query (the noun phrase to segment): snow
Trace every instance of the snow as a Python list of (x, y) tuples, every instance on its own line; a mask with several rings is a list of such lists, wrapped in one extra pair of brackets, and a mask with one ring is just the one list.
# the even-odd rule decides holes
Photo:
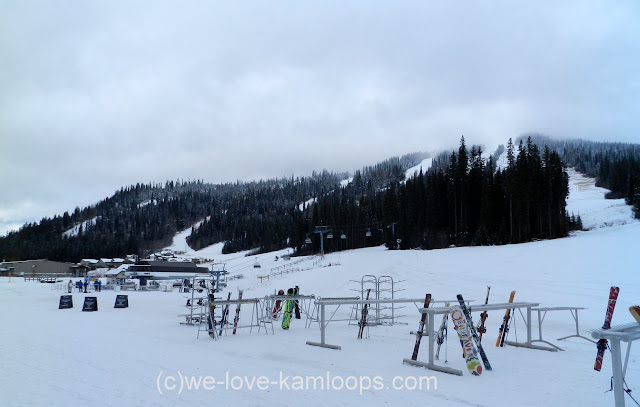
[(409, 179), (420, 172), (421, 170), (424, 174), (431, 167), (433, 159), (431, 158), (427, 158), (423, 160), (417, 165), (408, 169), (405, 174), (405, 180)]
[(352, 177), (350, 177), (346, 179), (341, 181), (340, 182), (341, 187), (345, 187), (352, 182), (354, 178)]
[[(299, 210), (302, 211), (303, 211), (311, 205), (317, 202), (317, 198), (315, 197), (314, 197), (298, 205)], [(341, 186), (342, 184), (343, 180), (342, 182), (341, 180)]]
[(604, 199), (605, 194), (609, 192), (607, 189), (594, 186), (595, 180), (585, 176), (577, 172), (570, 167), (567, 171), (571, 180), (568, 200), (567, 201), (567, 210), (569, 214), (580, 215), (582, 220), (584, 229), (590, 229), (606, 227), (616, 225), (623, 225), (634, 221), (631, 206), (625, 204), (625, 199)]
[[(197, 327), (180, 324), (188, 294), (176, 292), (104, 292), (90, 294), (98, 298), (99, 312), (80, 312), (85, 294), (73, 293), (74, 309), (57, 310), (60, 292), (55, 285), (0, 278), (0, 340), (4, 347), (0, 355), (0, 406), (140, 405), (167, 406), (219, 405), (224, 406), (351, 406), (414, 405), (459, 406), (613, 406), (613, 393), (604, 393), (610, 387), (611, 357), (607, 352), (601, 373), (593, 370), (596, 346), (582, 338), (554, 339), (575, 333), (575, 323), (568, 311), (549, 312), (543, 322), (543, 338), (565, 349), (562, 353), (511, 347), (493, 347), (503, 312), (489, 312), (485, 348), (494, 370), (475, 378), (467, 373), (453, 329), (445, 348), (449, 367), (465, 371), (460, 377), (403, 364), (401, 359), (410, 357), (416, 338), (408, 333), (417, 328), (420, 316), (412, 304), (398, 312), (405, 315), (397, 325), (370, 327), (368, 339), (357, 340), (357, 326), (335, 321), (326, 326), (327, 343), (341, 345), (342, 351), (307, 346), (305, 342), (321, 340), (317, 323), (305, 329), (305, 320), (293, 320), (289, 331), (282, 330), (277, 320), (275, 334), (244, 330), (214, 342), (204, 333), (197, 339)], [(301, 258), (281, 259), (287, 251), (246, 257), (247, 252), (222, 256), (220, 244), (195, 252), (184, 243), (188, 230), (177, 235), (170, 249), (184, 251), (183, 257), (214, 258), (240, 279), (231, 280), (228, 287), (235, 299), (238, 287), (244, 290), (244, 298), (257, 298), (298, 284), (302, 293), (326, 297), (353, 296), (363, 274), (392, 276), (404, 298), (423, 298), (428, 291), (437, 300), (453, 299), (459, 293), (478, 302), (484, 301), (487, 285), (491, 286), (490, 302), (506, 302), (511, 289), (516, 291), (515, 301), (539, 302), (543, 307), (566, 306), (587, 307), (580, 312), (580, 328), (583, 335), (602, 325), (610, 285), (621, 287), (613, 325), (633, 322), (626, 308), (640, 302), (637, 262), (640, 222), (630, 218), (631, 209), (604, 199), (601, 190), (593, 187), (593, 181), (571, 173), (570, 211), (580, 214), (588, 231), (575, 232), (568, 238), (505, 246), (467, 247), (425, 251), (391, 251), (378, 247), (307, 257), (295, 265), (300, 271), (266, 279), (257, 279)], [(640, 353), (632, 348), (625, 382), (636, 392), (640, 386)], [(219, 382), (216, 389), (207, 388), (180, 388), (180, 377), (198, 377)], [(305, 390), (293, 387), (303, 378), (329, 375), (333, 388), (313, 389), (313, 379)], [(525, 327), (516, 311), (516, 325), (511, 328), (509, 339), (524, 338)], [(394, 383), (411, 385), (432, 377), (429, 389), (393, 389)], [(129, 294), (129, 309), (113, 309), (116, 294)], [(251, 318), (251, 306), (242, 306), (241, 321)], [(335, 315), (348, 318), (351, 309), (342, 308)], [(426, 339), (418, 360), (427, 358)], [(533, 337), (539, 335), (534, 315)], [(252, 267), (256, 260), (263, 265), (259, 270)]]
[(72, 237), (77, 236), (80, 230), (80, 226), (84, 230), (85, 230), (90, 226), (94, 225), (99, 217), (95, 217), (93, 218), (85, 221), (76, 225), (70, 229), (64, 232), (63, 233), (64, 236), (68, 237)]

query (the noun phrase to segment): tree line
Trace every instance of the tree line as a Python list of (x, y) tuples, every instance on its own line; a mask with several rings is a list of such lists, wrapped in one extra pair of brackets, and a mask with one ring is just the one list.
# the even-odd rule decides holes
[[(383, 190), (374, 190), (359, 196), (350, 195), (347, 188), (329, 195), (313, 206), (313, 215), (305, 231), (312, 234), (314, 225), (327, 225), (334, 235), (348, 232), (357, 224), (358, 236), (353, 240), (329, 242), (329, 250), (338, 248), (342, 245), (357, 247), (384, 243), (390, 248), (410, 249), (415, 248), (431, 249), (452, 246), (505, 244), (567, 236), (568, 230), (581, 227), (579, 218), (571, 218), (566, 213), (566, 199), (568, 192), (568, 177), (562, 161), (556, 152), (546, 147), (542, 153), (529, 138), (526, 143), (521, 141), (516, 149), (510, 139), (506, 149), (507, 163), (506, 168), (498, 168), (494, 157), (483, 158), (481, 147), (473, 146), (469, 151), (463, 136), (458, 150), (438, 156), (427, 171), (420, 171), (405, 181), (396, 181)], [(317, 250), (317, 242), (312, 249)]]
[[(595, 145), (554, 141), (530, 135), (500, 147), (495, 154), (485, 157), (481, 147), (473, 145), (469, 149), (463, 136), (458, 148), (434, 157), (431, 166), (406, 178), (405, 173), (428, 155), (423, 152), (392, 158), (353, 173), (315, 172), (310, 176), (211, 185), (202, 181), (168, 181), (163, 184), (138, 184), (123, 188), (95, 205), (29, 224), (0, 238), (0, 256), (9, 260), (41, 258), (76, 262), (83, 258), (122, 257), (127, 254), (145, 255), (169, 245), (177, 232), (191, 228), (188, 244), (195, 250), (223, 241), (225, 253), (254, 249), (264, 252), (292, 246), (297, 254), (317, 253), (322, 245), (326, 252), (386, 244), (391, 249), (432, 249), (452, 246), (506, 244), (566, 236), (570, 230), (581, 228), (580, 218), (566, 214), (568, 189), (567, 164), (598, 177), (598, 182), (638, 205), (637, 155), (629, 145)], [(324, 227), (322, 234), (316, 233), (318, 225)]]

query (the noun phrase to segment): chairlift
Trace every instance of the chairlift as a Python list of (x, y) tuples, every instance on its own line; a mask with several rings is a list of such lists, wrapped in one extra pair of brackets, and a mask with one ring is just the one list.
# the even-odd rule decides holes
[(333, 239), (333, 235), (334, 234), (330, 233), (327, 235), (327, 239)]
[(261, 268), (261, 264), (256, 260), (256, 261), (253, 266), (255, 268)]
[(372, 235), (371, 231), (370, 230), (369, 228), (366, 233), (366, 237), (371, 237)]
[(312, 242), (310, 238), (308, 236), (305, 240), (305, 244), (311, 244)]
[(347, 238), (345, 234), (343, 234), (345, 233), (341, 234), (340, 238), (343, 240), (346, 240)]

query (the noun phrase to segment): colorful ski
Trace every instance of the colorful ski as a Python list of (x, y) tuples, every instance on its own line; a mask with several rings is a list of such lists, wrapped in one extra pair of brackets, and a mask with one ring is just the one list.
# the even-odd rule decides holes
[[(273, 319), (277, 319), (279, 313), (282, 308), (282, 300), (276, 300), (274, 307), (272, 311), (272, 315)], [(282, 296), (285, 294), (284, 291), (285, 290), (279, 290), (277, 294), (278, 296)]]
[(482, 372), (482, 365), (477, 356), (477, 351), (473, 344), (473, 340), (470, 333), (469, 325), (460, 306), (456, 305), (452, 307), (451, 318), (463, 348), (463, 355), (469, 372), (473, 375), (480, 375)]
[[(290, 325), (293, 307), (293, 300), (289, 299), (285, 302), (284, 308), (282, 324), (281, 325), (283, 329), (289, 329)], [(293, 298), (293, 288), (289, 288), (287, 291), (287, 297), (289, 297)]]
[[(415, 361), (417, 358), (421, 341), (423, 335), (426, 322), (427, 314), (422, 312), (419, 328), (416, 334), (416, 341), (411, 359)], [(428, 308), (430, 304), (431, 298), (431, 294), (426, 294), (424, 304), (424, 308)]]
[(239, 301), (236, 308), (236, 314), (234, 320), (234, 327), (232, 332), (235, 336), (240, 316), (241, 301), (243, 293), (243, 291), (239, 289), (238, 299)]
[[(357, 338), (362, 339), (364, 328), (367, 322), (368, 306), (370, 304), (364, 304), (363, 309), (361, 313), (361, 318), (359, 324), (359, 330)], [(366, 298), (364, 299), (368, 300), (369, 298), (370, 293), (371, 289), (367, 289)]]
[[(482, 336), (486, 331), (485, 322), (488, 316), (488, 312), (485, 310), (480, 316), (480, 321), (478, 325), (477, 329), (479, 336), (479, 340), (481, 341), (482, 340)], [(491, 286), (487, 286), (487, 293), (485, 303), (485, 305), (488, 304), (489, 294)]]
[[(505, 342), (509, 327), (510, 313), (511, 309), (506, 309), (502, 324), (499, 330), (499, 335), (496, 342), (496, 347), (503, 347)], [(508, 303), (512, 303), (515, 295), (515, 291), (512, 291)]]
[(478, 335), (472, 320), (471, 314), (470, 313), (462, 296), (463, 295), (458, 294), (457, 296), (460, 306), (467, 321), (470, 333), (475, 342), (477, 346), (477, 349), (480, 355), (486, 370), (493, 370), (489, 362)]
[[(220, 322), (220, 326), (219, 335), (222, 335), (223, 330), (226, 324), (227, 325), (228, 324), (229, 304), (227, 303), (223, 310), (222, 317)], [(229, 292), (228, 295), (227, 301), (229, 301), (231, 297), (231, 292)]]
[[(617, 299), (619, 292), (619, 288), (612, 286), (610, 289), (610, 291), (604, 324), (603, 323), (602, 329), (610, 329), (611, 322)], [(607, 339), (599, 339), (597, 343), (597, 354), (596, 359), (594, 365), (594, 370), (599, 371), (601, 370), (604, 354), (607, 347)]]
[(629, 310), (632, 315), (638, 323), (639, 325), (640, 323), (640, 305), (635, 305), (637, 306), (633, 306), (629, 307)]
[[(295, 300), (293, 304), (295, 317), (297, 319), (301, 319), (300, 309), (299, 306), (299, 301), (297, 300)], [(294, 297), (300, 296), (299, 295), (299, 287), (297, 286), (295, 286), (294, 291)]]
[[(435, 355), (435, 359), (439, 361), (439, 356), (441, 347), (445, 340), (447, 334), (448, 314), (447, 312), (443, 317), (442, 321), (436, 336), (437, 350)], [(444, 307), (449, 307), (451, 303), (446, 302)]]

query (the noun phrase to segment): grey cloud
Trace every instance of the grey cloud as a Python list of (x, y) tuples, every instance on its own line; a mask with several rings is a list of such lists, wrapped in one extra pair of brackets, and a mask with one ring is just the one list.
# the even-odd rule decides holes
[(28, 1), (0, 4), (0, 87), (0, 180), (8, 193), (0, 195), (0, 230), (98, 201), (123, 185), (186, 178), (217, 182), (310, 173), (313, 169), (352, 170), (399, 153), (456, 148), (462, 133), (469, 142), (493, 147), (524, 132), (537, 131), (556, 136), (638, 142), (640, 33), (634, 28), (640, 12), (637, 2), (582, 1), (557, 3), (470, 2), (458, 3), (412, 1), (376, 2), (265, 1), (261, 2), (159, 1), (114, 2)]

